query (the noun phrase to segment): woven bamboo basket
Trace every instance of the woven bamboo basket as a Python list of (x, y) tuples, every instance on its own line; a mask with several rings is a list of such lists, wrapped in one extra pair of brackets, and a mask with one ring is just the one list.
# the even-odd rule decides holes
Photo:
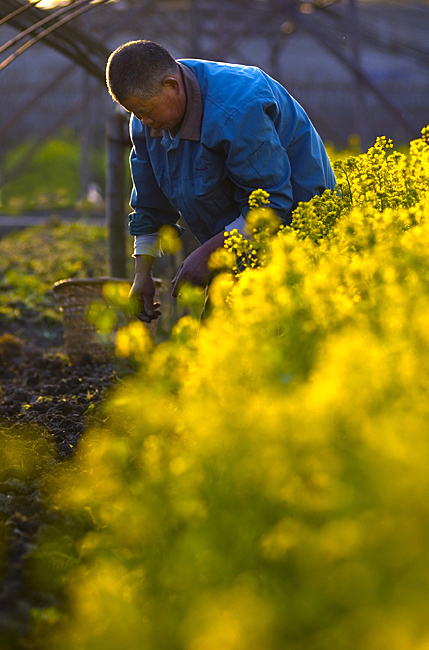
[[(88, 313), (92, 303), (99, 303), (107, 307), (111, 306), (103, 293), (103, 288), (106, 284), (117, 283), (123, 284), (127, 293), (131, 287), (131, 281), (123, 279), (108, 277), (98, 277), (100, 278), (68, 279), (62, 280), (53, 284), (53, 289), (63, 315), (64, 341), (66, 353), (72, 363), (78, 363), (84, 356), (89, 355), (94, 362), (107, 362), (114, 356), (116, 333), (118, 328), (130, 321), (130, 316), (119, 310), (115, 310), (116, 324), (110, 332), (100, 332), (95, 325), (88, 320)], [(156, 321), (153, 321), (148, 327), (151, 334), (155, 333)], [(158, 289), (161, 281), (156, 280), (155, 284)]]

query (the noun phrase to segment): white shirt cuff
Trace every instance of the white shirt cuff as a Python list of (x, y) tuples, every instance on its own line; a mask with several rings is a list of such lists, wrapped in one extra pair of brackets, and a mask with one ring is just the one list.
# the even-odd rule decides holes
[(156, 232), (155, 234), (139, 235), (135, 236), (134, 241), (134, 251), (133, 256), (144, 255), (149, 255), (153, 257), (158, 257), (162, 255), (159, 242), (158, 235)]
[(230, 232), (233, 230), (237, 230), (239, 234), (243, 235), (243, 237), (248, 238), (251, 236), (246, 226), (245, 216), (241, 215), (238, 217), (224, 228), (224, 231)]

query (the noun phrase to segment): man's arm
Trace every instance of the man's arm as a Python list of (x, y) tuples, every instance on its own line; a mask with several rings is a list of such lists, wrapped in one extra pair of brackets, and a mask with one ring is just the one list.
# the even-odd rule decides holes
[(133, 210), (129, 220), (129, 232), (135, 239), (134, 255), (135, 259), (135, 277), (130, 293), (131, 307), (136, 316), (144, 322), (149, 322), (160, 315), (159, 303), (154, 303), (155, 287), (152, 274), (154, 258), (159, 253), (158, 236), (158, 231), (161, 226), (168, 224), (177, 229), (179, 233), (183, 230), (176, 224), (181, 215), (166, 197), (157, 183), (147, 149), (144, 129), (140, 122), (131, 116), (130, 125), (130, 134), (132, 145), (130, 160), (131, 175), (133, 183), (130, 204)]
[(155, 286), (152, 274), (152, 270), (154, 257), (147, 255), (135, 255), (135, 278), (129, 296), (134, 314), (143, 322), (149, 323), (153, 320), (158, 318), (160, 314), (159, 308), (160, 304), (154, 301), (155, 290)]
[(133, 184), (130, 203), (133, 211), (130, 215), (130, 234), (134, 236), (156, 234), (161, 226), (170, 225), (181, 234), (184, 230), (176, 224), (181, 216), (178, 211), (167, 198), (158, 184), (156, 179), (147, 147), (146, 139), (143, 125), (132, 115), (130, 123), (130, 136), (132, 144), (130, 159), (130, 167)]
[(172, 281), (172, 296), (177, 297), (180, 292), (181, 285), (187, 282), (197, 286), (206, 287), (211, 279), (212, 273), (208, 268), (208, 262), (211, 255), (216, 249), (223, 247), (224, 239), (224, 231), (222, 231), (203, 244), (189, 255), (184, 261)]

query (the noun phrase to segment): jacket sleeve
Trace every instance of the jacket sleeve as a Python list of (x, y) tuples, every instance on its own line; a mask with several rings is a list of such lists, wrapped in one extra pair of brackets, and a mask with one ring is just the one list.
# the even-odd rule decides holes
[(183, 229), (176, 224), (180, 217), (180, 213), (166, 197), (157, 183), (147, 149), (145, 136), (142, 131), (137, 133), (133, 127), (134, 117), (132, 117), (130, 124), (130, 134), (132, 145), (130, 160), (131, 175), (133, 184), (130, 203), (133, 212), (129, 216), (129, 226), (130, 234), (135, 236), (142, 235), (151, 235), (157, 233), (162, 225), (170, 225), (176, 229), (179, 235), (183, 233)]

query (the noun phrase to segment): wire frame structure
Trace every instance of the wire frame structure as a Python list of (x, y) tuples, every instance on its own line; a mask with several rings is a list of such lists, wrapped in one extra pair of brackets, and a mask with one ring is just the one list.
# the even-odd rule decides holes
[(76, 0), (67, 5), (51, 10), (42, 10), (37, 6), (40, 2), (31, 3), (21, 0), (2, 0), (0, 7), (0, 25), (7, 24), (17, 30), (17, 34), (0, 47), (0, 55), (6, 54), (6, 58), (0, 63), (0, 71), (35, 44), (43, 40), (45, 44), (53, 48), (84, 69), (93, 76), (102, 81), (104, 80), (105, 64), (109, 54), (108, 48), (100, 41), (92, 37), (74, 25), (68, 24), (88, 11), (95, 11), (100, 8), (109, 0)]

